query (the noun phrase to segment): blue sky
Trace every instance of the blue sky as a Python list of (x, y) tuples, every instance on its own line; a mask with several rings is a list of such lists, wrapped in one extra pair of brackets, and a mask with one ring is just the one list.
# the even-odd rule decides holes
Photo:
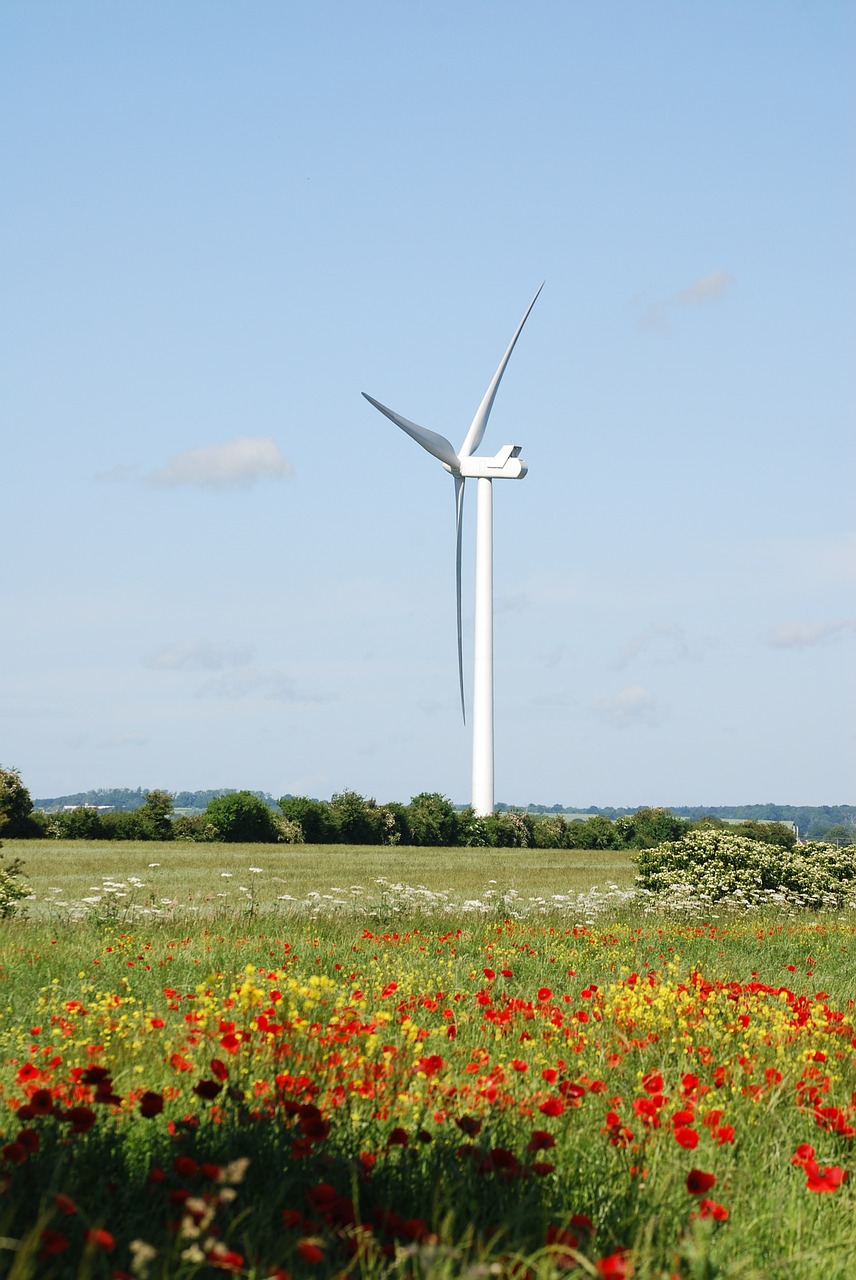
[[(506, 803), (602, 804), (853, 803), (856, 639), (854, 496), (856, 23), (851, 5), (829, 1), (377, 3), (7, 3), (0, 14), (2, 325), (0, 500), (4, 517), (0, 761), (17, 766), (37, 797), (103, 786), (244, 787), (325, 797), (349, 787), (386, 801), (432, 789), (468, 801), (470, 743), (456, 703), (453, 486), (438, 464), (360, 398), (363, 390), (459, 444), (527, 302), (546, 279), (501, 386), (482, 451), (518, 441), (531, 470), (522, 484), (495, 486), (496, 793)], [(467, 674), (471, 673), (473, 502), (466, 513), (464, 619)]]

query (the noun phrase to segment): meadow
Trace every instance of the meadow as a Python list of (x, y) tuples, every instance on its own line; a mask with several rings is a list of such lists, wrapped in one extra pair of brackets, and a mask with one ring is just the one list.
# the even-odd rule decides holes
[(852, 1165), (856, 1102), (853, 960), (856, 922), (853, 912), (723, 912), (707, 918), (657, 912), (626, 897), (633, 865), (608, 853), (365, 849), (252, 846), (90, 846), (8, 841), (3, 854), (23, 857), (36, 898), (25, 917), (0, 923), (0, 1276), (28, 1278), (306, 1277), (635, 1277), (639, 1280), (849, 1277), (856, 1246)]

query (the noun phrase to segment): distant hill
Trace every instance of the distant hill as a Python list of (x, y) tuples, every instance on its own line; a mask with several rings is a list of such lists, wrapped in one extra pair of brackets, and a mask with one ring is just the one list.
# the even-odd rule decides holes
[[(48, 812), (54, 812), (71, 805), (105, 807), (123, 811), (132, 811), (143, 805), (146, 791), (154, 788), (103, 788), (51, 798), (33, 798), (34, 808)], [(187, 812), (204, 810), (212, 798), (235, 793), (236, 788), (222, 788), (210, 790), (171, 792), (175, 809)], [(276, 807), (276, 800), (266, 792), (256, 791), (252, 793), (272, 807)]]

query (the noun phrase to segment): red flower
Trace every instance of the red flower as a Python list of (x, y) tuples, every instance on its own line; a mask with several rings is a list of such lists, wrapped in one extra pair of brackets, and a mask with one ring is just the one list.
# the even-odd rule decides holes
[(70, 1216), (76, 1213), (77, 1207), (72, 1198), (65, 1193), (60, 1192), (55, 1194), (54, 1201), (56, 1208), (66, 1216)]
[(455, 1123), (463, 1133), (470, 1137), (477, 1136), (481, 1128), (481, 1121), (474, 1117), (467, 1115), (456, 1118)]
[(496, 975), (495, 971), (490, 968), (484, 968), (483, 971), (484, 976), (489, 980), (495, 979)]
[(69, 1242), (67, 1238), (63, 1233), (50, 1229), (46, 1229), (41, 1232), (41, 1247), (39, 1253), (42, 1257), (55, 1255), (65, 1251), (69, 1247)]
[(848, 1174), (841, 1166), (825, 1166), (821, 1171), (814, 1161), (811, 1166), (806, 1166), (807, 1181), (806, 1186), (808, 1190), (817, 1193), (835, 1192), (843, 1181), (847, 1180)]
[(547, 1176), (555, 1170), (555, 1165), (549, 1162), (541, 1161), (535, 1161), (531, 1166), (532, 1173), (540, 1177)]
[(551, 1148), (556, 1145), (556, 1139), (549, 1133), (542, 1130), (534, 1130), (527, 1145), (527, 1151), (534, 1152)]
[(729, 1215), (729, 1210), (725, 1207), (712, 1199), (704, 1198), (700, 1202), (697, 1216), (701, 1218), (711, 1217), (717, 1221), (723, 1221), (727, 1219)]
[(29, 1105), (34, 1115), (45, 1115), (50, 1113), (53, 1108), (53, 1096), (49, 1090), (42, 1088), (35, 1091), (31, 1096), (29, 1100)]
[(289, 1208), (281, 1210), (281, 1215), (284, 1226), (289, 1229), (299, 1226), (302, 1222), (303, 1216), (300, 1210)]
[(552, 990), (548, 987), (544, 986), (539, 989), (537, 994), (538, 1000), (543, 1002), (550, 1000), (553, 994)]
[(801, 1165), (805, 1169), (808, 1165), (812, 1164), (816, 1166), (814, 1155), (814, 1148), (810, 1142), (801, 1142), (794, 1153), (791, 1157), (791, 1164)]
[(209, 1065), (212, 1073), (218, 1080), (225, 1081), (228, 1077), (228, 1070), (225, 1064), (219, 1059), (216, 1058), (211, 1060)]
[(555, 1117), (563, 1114), (565, 1108), (565, 1104), (561, 1098), (550, 1098), (538, 1106), (539, 1110), (542, 1114)]
[(692, 1195), (705, 1195), (716, 1183), (716, 1179), (715, 1175), (696, 1169), (692, 1169), (687, 1176), (686, 1183), (688, 1192)]
[(524, 1073), (528, 1070), (528, 1063), (523, 1060), (517, 1059), (512, 1059), (510, 1064), (513, 1070), (517, 1072)]
[(152, 1118), (159, 1114), (163, 1111), (163, 1095), (152, 1091), (146, 1091), (140, 1099), (139, 1112), (145, 1118)]
[(397, 1127), (392, 1130), (387, 1139), (387, 1147), (398, 1145), (405, 1147), (409, 1144), (409, 1137), (406, 1131), (402, 1127)]
[(323, 1261), (324, 1256), (323, 1251), (316, 1243), (309, 1239), (301, 1239), (298, 1243), (297, 1250), (302, 1260), (309, 1264), (317, 1264)]
[(203, 1079), (194, 1085), (192, 1091), (201, 1099), (210, 1101), (217, 1097), (223, 1088), (223, 1084), (213, 1080)]
[(633, 1264), (629, 1252), (622, 1248), (612, 1254), (597, 1261), (595, 1265), (597, 1274), (607, 1280), (629, 1280), (633, 1273)]
[(194, 1177), (197, 1174), (199, 1167), (196, 1160), (189, 1156), (184, 1155), (180, 1155), (175, 1158), (173, 1165), (174, 1170), (179, 1177), (184, 1178)]
[(12, 1142), (4, 1146), (0, 1152), (5, 1160), (11, 1163), (22, 1163), (26, 1158), (28, 1154), (24, 1146), (17, 1142)]
[(664, 1087), (664, 1081), (662, 1075), (658, 1072), (650, 1072), (643, 1076), (642, 1083), (643, 1089), (649, 1094), (653, 1095), (661, 1093)]
[(92, 1228), (87, 1231), (85, 1236), (86, 1242), (95, 1248), (108, 1252), (112, 1252), (115, 1247), (115, 1238), (110, 1232), (102, 1228)]
[(96, 1119), (95, 1113), (89, 1107), (78, 1106), (68, 1109), (63, 1113), (62, 1118), (71, 1123), (71, 1132), (75, 1134), (83, 1134), (89, 1131), (95, 1123)]
[(698, 1132), (693, 1128), (676, 1126), (674, 1130), (674, 1136), (677, 1143), (682, 1147), (689, 1150), (695, 1149), (698, 1144), (699, 1138)]

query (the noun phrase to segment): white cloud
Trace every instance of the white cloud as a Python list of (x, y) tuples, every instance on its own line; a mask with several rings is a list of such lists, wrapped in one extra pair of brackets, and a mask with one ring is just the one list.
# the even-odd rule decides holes
[[(736, 283), (735, 278), (724, 269), (716, 269), (661, 300), (650, 303), (638, 318), (637, 324), (640, 329), (659, 331), (666, 334), (671, 328), (670, 318), (677, 308), (705, 306), (720, 301), (729, 294)], [(637, 301), (641, 303), (646, 295), (640, 295)]]
[(589, 704), (591, 711), (607, 724), (617, 728), (625, 728), (640, 724), (655, 726), (664, 719), (664, 711), (650, 691), (639, 685), (629, 685), (615, 695), (595, 697)]
[(213, 643), (204, 639), (189, 640), (164, 647), (144, 660), (144, 665), (152, 669), (165, 670), (220, 670), (245, 664), (251, 660), (252, 652), (250, 646)]
[(163, 468), (150, 474), (148, 478), (150, 483), (162, 487), (193, 485), (206, 488), (247, 487), (264, 478), (281, 479), (293, 474), (293, 468), (271, 437), (241, 437), (223, 444), (186, 450), (173, 456)]
[(242, 665), (207, 680), (196, 691), (196, 697), (220, 697), (236, 700), (255, 695), (266, 700), (294, 703), (314, 703), (331, 700), (323, 695), (302, 691), (290, 675), (275, 669), (264, 670), (248, 665)]
[(771, 628), (766, 637), (767, 643), (773, 648), (804, 648), (820, 643), (833, 635), (846, 631), (856, 631), (856, 620), (839, 620), (820, 624), (796, 622), (783, 623)]
[(735, 283), (735, 279), (726, 271), (718, 269), (695, 281), (675, 294), (670, 301), (674, 304), (695, 306), (702, 305), (722, 298), (730, 291)]
[(94, 479), (99, 482), (114, 483), (119, 483), (136, 478), (139, 472), (139, 468), (137, 464), (117, 464), (112, 467), (104, 471), (95, 472)]
[(630, 639), (619, 651), (610, 665), (615, 669), (622, 669), (640, 656), (650, 665), (674, 665), (687, 661), (701, 661), (705, 652), (719, 643), (711, 638), (691, 642), (682, 627), (676, 624), (655, 624)]

